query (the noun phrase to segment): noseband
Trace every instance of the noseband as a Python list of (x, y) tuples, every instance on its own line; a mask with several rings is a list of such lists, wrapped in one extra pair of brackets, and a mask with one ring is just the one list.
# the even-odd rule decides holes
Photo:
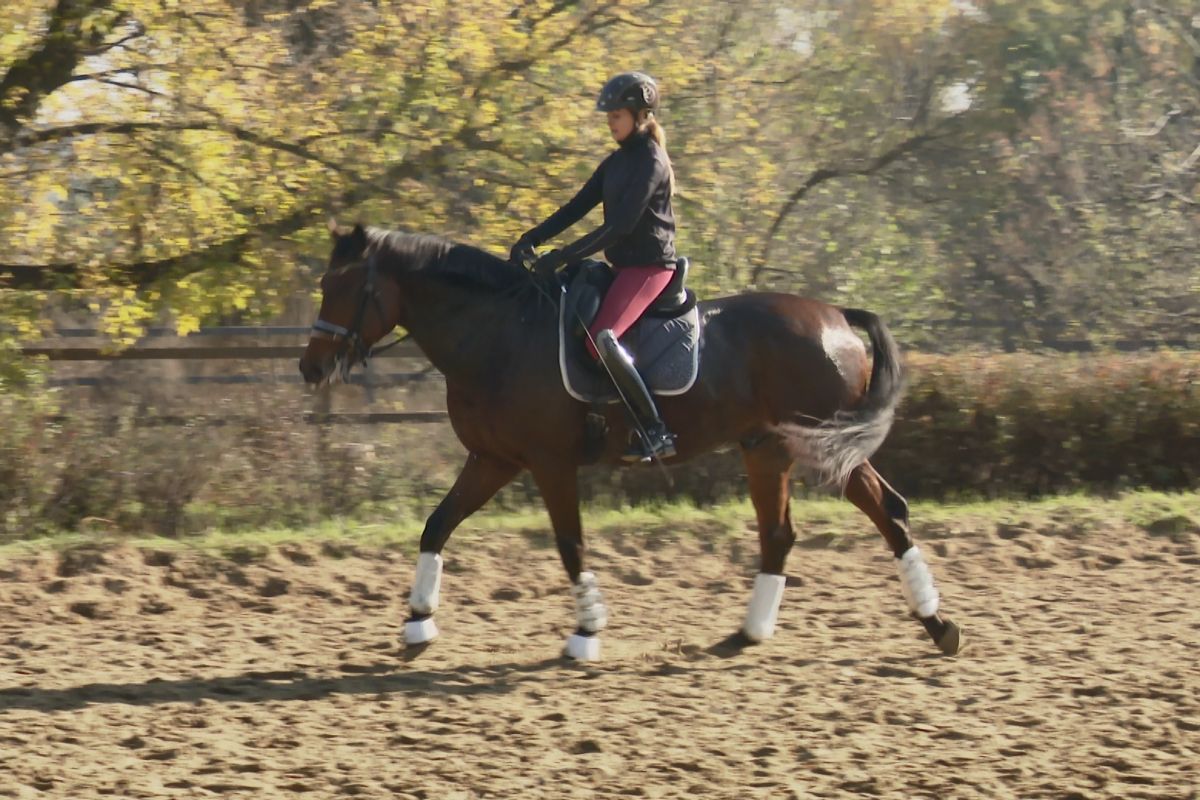
[(366, 280), (362, 288), (355, 315), (349, 328), (344, 327), (331, 323), (319, 318), (313, 323), (311, 333), (312, 338), (327, 339), (336, 343), (348, 341), (351, 358), (347, 365), (361, 363), (365, 365), (375, 349), (364, 344), (361, 335), (361, 328), (365, 318), (368, 303), (372, 303), (382, 323), (383, 313), (377, 282), (377, 270), (374, 253), (365, 260), (366, 272)]

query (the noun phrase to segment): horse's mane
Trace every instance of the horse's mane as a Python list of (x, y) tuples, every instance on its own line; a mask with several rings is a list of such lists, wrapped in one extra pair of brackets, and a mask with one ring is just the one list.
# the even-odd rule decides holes
[(417, 272), (446, 279), (457, 284), (493, 291), (529, 284), (529, 276), (524, 269), (475, 247), (452, 242), (440, 236), (425, 234), (413, 234), (371, 227), (366, 229), (368, 240), (368, 254), (375, 254), (380, 270), (409, 274)]

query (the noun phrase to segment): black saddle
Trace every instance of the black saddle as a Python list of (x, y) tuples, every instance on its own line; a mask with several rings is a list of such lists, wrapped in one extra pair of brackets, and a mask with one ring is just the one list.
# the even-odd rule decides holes
[[(698, 374), (701, 325), (696, 297), (685, 285), (688, 269), (688, 259), (678, 259), (672, 279), (654, 303), (622, 338), (622, 343), (631, 354), (649, 389), (656, 395), (680, 395), (691, 388)], [(566, 290), (560, 309), (559, 344), (560, 367), (565, 388), (575, 399), (595, 403), (615, 402), (620, 398), (603, 368), (586, 353), (586, 331), (595, 319), (604, 297), (615, 277), (612, 268), (604, 262), (591, 259), (569, 266), (561, 275)]]
[[(587, 259), (564, 269), (562, 278), (567, 289), (564, 301), (564, 316), (572, 322), (570, 330), (573, 335), (582, 338), (598, 313), (604, 297), (615, 278), (613, 268), (605, 262), (593, 259)], [(696, 297), (685, 285), (689, 267), (688, 258), (679, 258), (674, 262), (672, 278), (660, 295), (642, 316), (664, 319), (672, 319), (690, 312), (696, 306)]]

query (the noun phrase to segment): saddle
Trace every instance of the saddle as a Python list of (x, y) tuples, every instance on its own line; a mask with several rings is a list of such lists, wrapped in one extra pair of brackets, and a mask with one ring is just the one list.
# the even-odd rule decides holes
[[(666, 396), (682, 394), (693, 386), (699, 369), (700, 321), (695, 294), (685, 287), (689, 264), (685, 257), (675, 262), (673, 275), (670, 282), (653, 304), (620, 340), (632, 356), (647, 386), (653, 394)], [(566, 290), (560, 306), (559, 333), (560, 369), (565, 389), (576, 399), (590, 403), (618, 402), (619, 396), (603, 367), (586, 353), (587, 329), (595, 319), (604, 296), (614, 280), (612, 268), (603, 261), (588, 259), (567, 268), (561, 275)]]

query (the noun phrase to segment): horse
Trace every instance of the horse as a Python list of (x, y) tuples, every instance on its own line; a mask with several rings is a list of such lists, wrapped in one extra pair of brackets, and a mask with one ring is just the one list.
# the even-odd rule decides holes
[[(569, 395), (558, 372), (558, 304), (561, 291), (518, 265), (476, 248), (435, 236), (331, 222), (332, 251), (322, 278), (320, 311), (298, 366), (307, 384), (317, 386), (346, 377), (394, 327), (402, 327), (445, 378), (447, 411), (452, 428), (468, 453), (464, 467), (423, 528), (404, 632), (406, 647), (424, 646), (440, 635), (433, 616), (439, 605), (444, 549), (454, 529), (524, 470), (529, 471), (543, 499), (574, 598), (577, 627), (567, 638), (564, 655), (581, 661), (600, 658), (600, 638), (609, 616), (595, 573), (587, 571), (576, 475), (585, 462), (622, 467), (632, 423), (618, 403), (600, 409), (608, 435), (596, 446), (596, 408)], [(750, 292), (701, 302), (701, 356), (695, 384), (679, 395), (658, 398), (663, 417), (678, 439), (673, 464), (726, 445), (741, 448), (757, 524), (761, 558), (742, 628), (729, 637), (749, 646), (773, 636), (785, 584), (784, 567), (796, 536), (789, 514), (792, 469), (802, 467), (836, 487), (875, 524), (895, 558), (903, 600), (942, 654), (955, 655), (961, 647), (960, 628), (939, 613), (940, 597), (927, 563), (910, 533), (907, 502), (868, 462), (890, 430), (903, 382), (898, 345), (877, 315), (791, 294)], [(872, 358), (853, 327), (867, 332)]]

